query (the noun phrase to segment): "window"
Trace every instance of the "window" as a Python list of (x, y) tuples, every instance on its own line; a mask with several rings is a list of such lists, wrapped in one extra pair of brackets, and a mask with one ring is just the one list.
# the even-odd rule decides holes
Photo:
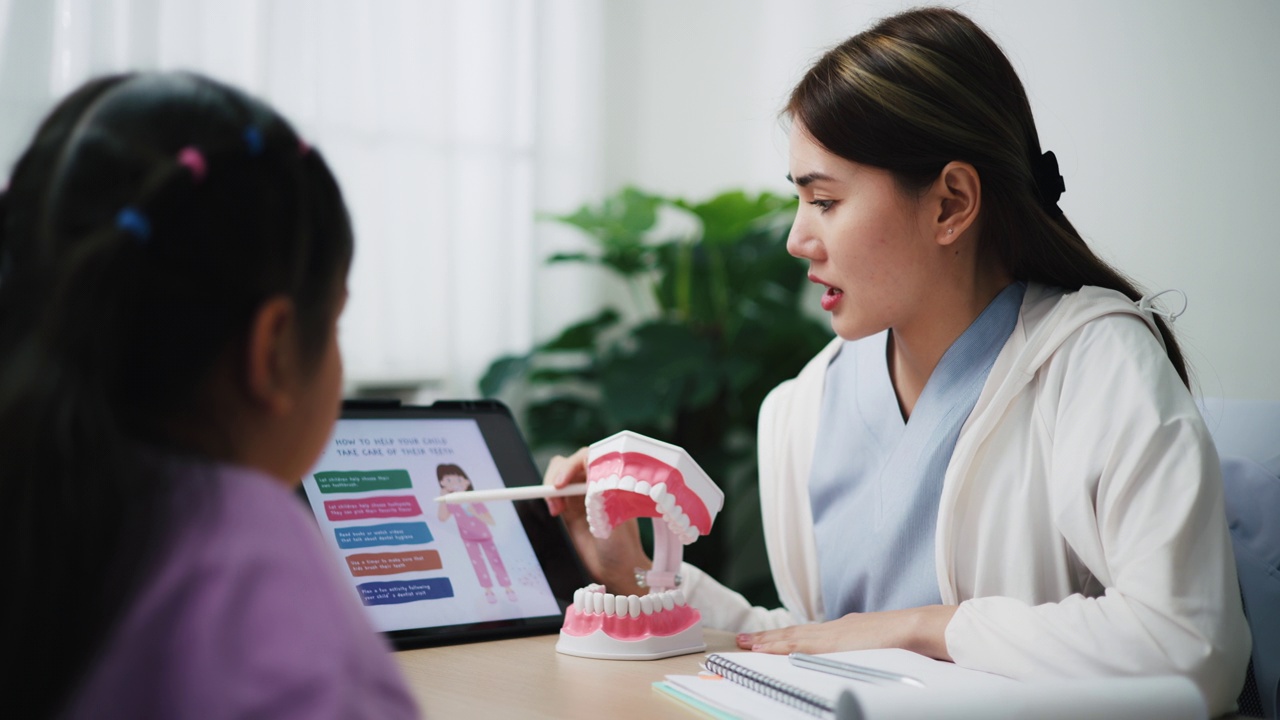
[[(590, 182), (591, 152), (556, 158), (555, 144), (566, 140), (562, 131), (543, 133), (543, 150), (538, 147), (539, 66), (582, 61), (583, 24), (592, 22), (591, 4), (535, 3), (529, 0), (64, 0), (0, 3), (0, 106), (0, 146), (10, 164), (53, 103), (92, 75), (134, 69), (192, 69), (237, 85), (271, 102), (328, 158), (343, 187), (358, 239), (350, 281), (351, 298), (339, 331), (351, 388), (425, 386), (438, 395), (470, 396), (489, 361), (501, 353), (527, 350), (534, 338), (534, 286), (542, 257), (535, 220), (535, 200), (560, 199), (575, 205)], [(583, 107), (573, 98), (589, 90), (570, 76), (545, 85), (546, 107)], [(580, 134), (586, 116), (562, 129)]]

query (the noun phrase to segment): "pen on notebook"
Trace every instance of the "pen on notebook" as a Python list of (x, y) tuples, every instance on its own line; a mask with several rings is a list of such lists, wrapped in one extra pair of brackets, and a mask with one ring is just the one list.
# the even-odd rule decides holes
[(841, 662), (817, 656), (800, 653), (790, 653), (789, 659), (792, 665), (799, 668), (808, 669), (844, 677), (872, 682), (880, 681), (895, 682), (921, 688), (925, 687), (924, 683), (913, 677), (893, 672)]
[(450, 493), (435, 498), (436, 503), (453, 504), (513, 500), (543, 499), (554, 497), (564, 497), (586, 494), (586, 483), (574, 483), (559, 489), (549, 485), (535, 485), (486, 490), (463, 491)]

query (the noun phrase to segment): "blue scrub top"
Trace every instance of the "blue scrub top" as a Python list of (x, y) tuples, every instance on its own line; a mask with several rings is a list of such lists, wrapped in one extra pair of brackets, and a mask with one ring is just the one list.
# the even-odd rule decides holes
[(1015, 327), (1026, 284), (1018, 281), (1003, 289), (942, 356), (919, 398), (908, 421), (904, 422), (889, 374), (887, 347), (889, 331), (844, 344), (827, 368), (816, 447), (809, 486), (826, 618), (834, 619), (853, 612), (870, 612), (940, 604), (933, 554), (937, 514), (944, 475), (962, 427), (974, 407), (994, 361)]

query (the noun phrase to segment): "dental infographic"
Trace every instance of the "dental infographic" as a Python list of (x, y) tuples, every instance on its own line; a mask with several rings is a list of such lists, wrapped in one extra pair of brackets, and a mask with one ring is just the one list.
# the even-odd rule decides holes
[(340, 422), (314, 469), (302, 481), (323, 536), (344, 562), (345, 575), (379, 631), (387, 631), (559, 614), (559, 609), (511, 502), (444, 504), (434, 502), (442, 494), (467, 490), (497, 489), (505, 487), (477, 424), (472, 420), (347, 420)]

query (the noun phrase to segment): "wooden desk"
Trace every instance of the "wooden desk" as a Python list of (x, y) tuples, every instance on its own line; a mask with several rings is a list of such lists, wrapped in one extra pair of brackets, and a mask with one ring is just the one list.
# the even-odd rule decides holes
[[(573, 720), (627, 720), (633, 718), (705, 718), (687, 706), (653, 690), (651, 685), (668, 674), (696, 674), (703, 652), (652, 661), (611, 661), (573, 657), (555, 652), (556, 634), (399, 652), (394, 654), (414, 695), (429, 720), (517, 720), (543, 718)], [(703, 629), (708, 652), (737, 651), (732, 633)], [(1247, 716), (1230, 713), (1218, 720), (1245, 720)]]
[[(667, 717), (701, 717), (680, 703), (654, 691), (650, 685), (668, 674), (695, 674), (704, 655), (700, 653), (650, 661), (621, 661), (589, 659), (559, 654), (555, 650), (556, 634), (507, 640), (404, 651), (395, 654), (410, 687), (427, 717), (433, 720), (492, 718), (504, 719), (543, 718), (592, 720)], [(736, 650), (733, 635), (723, 631), (703, 630), (708, 652)]]

